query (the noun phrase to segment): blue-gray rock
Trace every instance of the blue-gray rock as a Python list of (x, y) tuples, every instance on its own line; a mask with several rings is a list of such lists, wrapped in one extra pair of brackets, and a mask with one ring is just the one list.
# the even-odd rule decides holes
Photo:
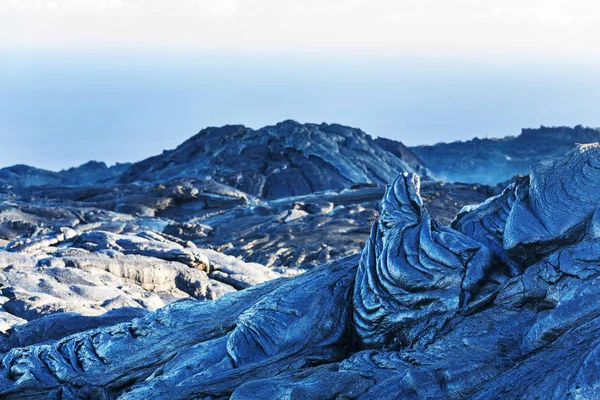
[(11, 349), (3, 358), (0, 373), (0, 394), (5, 398), (63, 398), (180, 399), (196, 398), (273, 399), (398, 399), (521, 399), (525, 398), (596, 399), (600, 385), (600, 243), (598, 183), (600, 179), (600, 144), (579, 146), (562, 158), (533, 168), (529, 178), (512, 183), (503, 194), (461, 212), (451, 228), (439, 225), (428, 213), (419, 194), (419, 181), (416, 175), (401, 175), (384, 195), (381, 215), (361, 255), (348, 256), (286, 280), (276, 280), (223, 296), (215, 301), (180, 301), (134, 321), (74, 334), (50, 343)]
[(70, 186), (72, 187), (99, 183), (119, 177), (131, 164), (125, 163), (119, 163), (109, 167), (104, 162), (90, 161), (79, 166), (56, 172), (37, 168), (25, 165), (16, 165), (0, 169), (0, 187), (58, 186)]
[[(390, 183), (399, 172), (415, 172), (415, 161), (406, 162), (400, 157), (379, 147), (371, 137), (360, 130), (335, 124), (301, 124), (294, 121), (285, 121), (273, 126), (269, 126), (256, 130), (239, 125), (232, 125), (219, 128), (206, 128), (176, 148), (134, 164), (122, 175), (121, 182), (148, 181), (156, 182), (177, 177), (202, 177), (207, 176), (254, 196), (271, 199), (300, 195), (332, 189), (340, 189), (356, 183)], [(421, 175), (427, 177), (429, 172), (422, 166), (417, 166)]]
[(410, 151), (438, 178), (450, 181), (469, 182), (474, 182), (492, 185), (508, 180), (517, 174), (527, 174), (530, 166), (542, 161), (560, 157), (577, 144), (582, 143), (600, 142), (600, 129), (577, 126), (573, 128), (567, 127), (542, 127), (538, 129), (523, 129), (519, 136), (509, 136), (502, 138), (476, 138), (472, 140), (411, 147)]

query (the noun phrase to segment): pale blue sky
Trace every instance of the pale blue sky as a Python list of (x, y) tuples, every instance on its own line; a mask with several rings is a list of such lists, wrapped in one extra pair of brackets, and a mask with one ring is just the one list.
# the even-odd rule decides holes
[(205, 126), (239, 123), (256, 128), (290, 118), (303, 122), (336, 122), (361, 128), (371, 135), (391, 137), (409, 145), (519, 133), (520, 128), (547, 125), (600, 125), (600, 51), (597, 42), (600, 32), (596, 1), (488, 1), (480, 0), (416, 1), (356, 0), (352, 1), (184, 0), (176, 2), (127, 0), (13, 0), (0, 3), (0, 166), (22, 163), (56, 170), (94, 159), (108, 162), (135, 161), (174, 147)]

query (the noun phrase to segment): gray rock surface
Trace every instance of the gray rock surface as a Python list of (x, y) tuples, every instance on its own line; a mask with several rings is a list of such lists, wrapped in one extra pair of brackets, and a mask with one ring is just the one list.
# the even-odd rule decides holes
[(120, 234), (95, 230), (79, 232), (70, 228), (60, 228), (57, 232), (25, 239), (18, 239), (7, 244), (8, 251), (0, 251), (0, 332), (8, 332), (16, 325), (43, 318), (56, 313), (77, 313), (83, 316), (97, 316), (108, 311), (123, 307), (133, 307), (145, 310), (155, 310), (182, 298), (215, 299), (224, 294), (277, 278), (297, 275), (300, 271), (293, 269), (276, 271), (255, 263), (246, 263), (234, 257), (221, 254), (209, 249), (199, 249), (192, 242), (177, 241), (152, 231), (140, 231), (134, 234)]
[[(401, 171), (428, 172), (407, 149), (398, 145), (386, 149), (359, 130), (338, 125), (285, 123), (255, 131), (240, 127), (209, 128), (174, 150), (136, 165), (131, 171), (150, 166), (151, 171), (130, 182), (131, 173), (120, 179), (129, 165), (121, 164), (108, 168), (104, 163), (92, 162), (68, 170), (53, 172), (22, 166), (0, 169), (0, 246), (9, 252), (0, 252), (0, 330), (8, 335), (16, 325), (45, 320), (54, 314), (79, 315), (68, 320), (77, 325), (78, 318), (91, 317), (81, 326), (89, 326), (99, 315), (123, 307), (152, 311), (183, 298), (211, 299), (276, 278), (293, 276), (322, 264), (360, 251), (369, 235), (369, 227), (379, 216), (378, 204), (385, 191), (384, 184)], [(423, 192), (426, 202), (443, 223), (449, 223), (462, 205), (478, 203), (488, 197), (491, 189), (485, 186), (448, 184), (427, 181)], [(259, 198), (214, 179), (242, 188), (251, 188), (263, 178), (271, 194), (273, 199)], [(299, 174), (310, 183), (308, 194), (295, 195)], [(213, 154), (212, 149), (226, 143), (221, 153)], [(266, 176), (281, 177), (267, 182)]]
[(405, 162), (414, 169), (416, 173), (420, 174), (423, 173), (427, 175), (432, 173), (428, 170), (423, 162), (419, 158), (416, 154), (401, 142), (387, 138), (383, 138), (379, 137), (374, 140), (377, 145), (383, 149), (393, 154)]
[(433, 172), (438, 178), (450, 181), (475, 182), (493, 185), (507, 180), (518, 174), (527, 174), (530, 166), (542, 161), (560, 157), (577, 144), (596, 142), (600, 141), (600, 129), (577, 126), (573, 128), (565, 127), (542, 127), (538, 129), (523, 129), (519, 136), (514, 137), (475, 139), (462, 142), (442, 143), (412, 147), (410, 149), (427, 168)]
[(176, 177), (200, 177), (209, 176), (218, 181), (254, 196), (269, 199), (281, 198), (346, 187), (356, 183), (390, 183), (399, 172), (414, 172), (417, 166), (422, 176), (428, 176), (427, 170), (412, 160), (408, 163), (396, 155), (383, 149), (369, 136), (360, 130), (335, 124), (302, 124), (289, 120), (273, 126), (269, 126), (256, 130), (239, 125), (226, 126), (219, 128), (206, 128), (176, 148), (132, 165), (122, 176), (121, 182), (149, 181), (155, 182)]
[[(29, 214), (47, 214), (58, 208), (63, 209), (56, 211), (70, 210), (75, 223), (84, 223), (100, 210), (140, 217), (147, 217), (180, 220), (188, 218), (192, 215), (199, 216), (208, 213), (218, 212), (241, 205), (252, 205), (257, 200), (243, 192), (207, 179), (188, 178), (168, 180), (164, 182), (152, 184), (118, 184), (86, 185), (79, 187), (51, 186), (39, 187), (23, 187), (0, 190), (0, 195), (5, 196), (4, 207), (16, 207)], [(39, 221), (47, 226), (52, 225), (52, 221)], [(101, 214), (94, 219), (101, 218)]]
[(494, 267), (491, 250), (467, 236), (450, 228), (438, 225), (424, 207), (419, 194), (419, 181), (417, 175), (403, 175), (387, 192), (382, 202), (382, 214), (380, 220), (374, 224), (369, 240), (363, 252), (356, 280), (354, 299), (354, 323), (363, 347), (397, 349), (412, 347), (421, 342), (425, 343), (444, 326), (452, 315), (465, 308), (480, 291), (481, 287), (490, 276)]
[(580, 146), (560, 159), (533, 167), (529, 177), (512, 183), (503, 193), (475, 207), (464, 208), (450, 227), (437, 224), (422, 203), (417, 175), (406, 174), (399, 177), (384, 195), (381, 214), (361, 255), (348, 256), (289, 279), (271, 281), (209, 301), (179, 301), (133, 321), (95, 329), (25, 347), (15, 347), (3, 356), (0, 372), (0, 393), (4, 398), (251, 399), (329, 399), (333, 398), (380, 399), (450, 399), (597, 398), (600, 382), (599, 352), (600, 314), (599, 218), (600, 144)]
[(49, 315), (32, 321), (27, 323), (13, 326), (6, 334), (0, 337), (0, 353), (4, 353), (15, 347), (22, 347), (35, 344), (45, 343), (49, 343), (70, 335), (76, 333), (100, 327), (113, 325), (124, 322), (129, 322), (134, 319), (147, 315), (149, 311), (143, 308), (133, 307), (123, 307), (108, 311), (104, 314), (97, 316), (87, 316), (76, 313), (68, 312), (63, 312)]
[[(8, 185), (0, 186), (0, 245), (21, 243), (22, 249), (35, 247), (38, 236), (48, 237), (67, 227), (77, 232), (100, 231), (134, 235), (141, 231), (155, 231), (175, 242), (188, 242), (273, 268), (310, 268), (360, 250), (368, 236), (369, 227), (379, 216), (378, 203), (387, 185), (399, 172), (418, 171), (426, 180), (430, 173), (402, 143), (381, 139), (373, 140), (360, 130), (333, 124), (299, 124), (291, 120), (255, 131), (238, 125), (205, 129), (176, 149), (137, 163), (119, 176), (126, 164), (108, 168), (102, 163), (92, 162), (55, 174), (62, 179), (38, 181), (39, 187), (22, 172)], [(463, 205), (480, 203), (491, 194), (484, 185), (456, 185), (427, 181), (423, 191), (425, 200), (435, 216), (443, 223), (449, 223)], [(106, 171), (103, 179), (89, 178), (98, 175)]]
[(0, 169), (0, 187), (19, 187), (57, 185), (77, 186), (102, 182), (119, 177), (131, 164), (115, 164), (109, 168), (104, 162), (91, 161), (79, 166), (57, 172), (45, 170), (24, 165), (17, 165)]
[[(262, 201), (260, 205), (249, 207), (237, 207), (221, 213), (194, 218), (191, 225), (209, 226), (204, 237), (184, 236), (201, 247), (211, 247), (225, 253), (274, 268), (289, 267), (308, 269), (361, 250), (367, 240), (371, 226), (379, 216), (379, 203), (385, 192), (385, 187), (371, 184), (354, 186), (338, 191), (330, 191), (269, 201)], [(492, 189), (483, 185), (469, 185), (434, 182), (425, 182), (421, 193), (427, 206), (440, 222), (448, 225), (464, 205), (480, 203), (492, 194)], [(165, 230), (177, 236), (182, 233), (171, 231), (168, 226)]]
[[(0, 239), (7, 243), (13, 240), (28, 242), (41, 235), (49, 235), (64, 227), (83, 232), (98, 230), (122, 234), (135, 234), (141, 231), (153, 231), (183, 243), (191, 241), (199, 247), (212, 249), (270, 267), (310, 268), (360, 250), (368, 237), (369, 227), (379, 216), (379, 202), (385, 191), (385, 187), (377, 184), (359, 184), (342, 189), (272, 200), (260, 200), (237, 190), (210, 180), (188, 179), (177, 179), (158, 184), (109, 184), (77, 188), (55, 187), (13, 189), (4, 193), (11, 198), (0, 205)], [(423, 184), (422, 195), (431, 212), (442, 223), (449, 224), (463, 205), (480, 203), (493, 193), (492, 188), (482, 185), (469, 185), (428, 181)]]

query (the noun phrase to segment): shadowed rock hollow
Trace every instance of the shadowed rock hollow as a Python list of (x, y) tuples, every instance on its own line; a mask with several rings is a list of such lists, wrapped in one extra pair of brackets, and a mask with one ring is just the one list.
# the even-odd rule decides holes
[(289, 279), (272, 281), (224, 296), (215, 301), (180, 301), (131, 322), (83, 332), (62, 338), (53, 337), (47, 343), (12, 349), (2, 359), (0, 392), (4, 398), (106, 398), (139, 399), (157, 398), (310, 399), (352, 398), (361, 399), (448, 399), (597, 398), (600, 381), (600, 239), (600, 144), (581, 145), (562, 158), (535, 166), (528, 177), (514, 182), (499, 195), (475, 207), (464, 208), (450, 227), (439, 225), (422, 204), (417, 175), (402, 174), (387, 191), (382, 202), (382, 212), (361, 255), (348, 256)]

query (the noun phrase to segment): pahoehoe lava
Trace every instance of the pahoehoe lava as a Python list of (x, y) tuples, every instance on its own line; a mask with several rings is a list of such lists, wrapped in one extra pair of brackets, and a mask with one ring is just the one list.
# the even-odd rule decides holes
[[(13, 348), (3, 355), (0, 371), (0, 393), (3, 398), (240, 399), (448, 399), (597, 398), (600, 387), (600, 185), (600, 144), (579, 145), (563, 157), (535, 165), (528, 176), (513, 181), (498, 195), (461, 211), (448, 227), (435, 221), (422, 201), (418, 176), (409, 170), (399, 175), (383, 194), (380, 214), (361, 253), (345, 256), (286, 279), (277, 279), (225, 294), (213, 301), (180, 300), (129, 322), (123, 322)], [(113, 257), (124, 263), (127, 257), (159, 256), (165, 263), (172, 263), (210, 276), (210, 254), (141, 233), (129, 235), (89, 233), (61, 252), (83, 250), (96, 257)], [(183, 275), (171, 291), (198, 291), (197, 297), (206, 296), (209, 288), (189, 288)], [(125, 264), (118, 265), (124, 277), (146, 284), (159, 284), (145, 274), (130, 276)], [(62, 237), (46, 240), (66, 241), (71, 232), (65, 231)]]

